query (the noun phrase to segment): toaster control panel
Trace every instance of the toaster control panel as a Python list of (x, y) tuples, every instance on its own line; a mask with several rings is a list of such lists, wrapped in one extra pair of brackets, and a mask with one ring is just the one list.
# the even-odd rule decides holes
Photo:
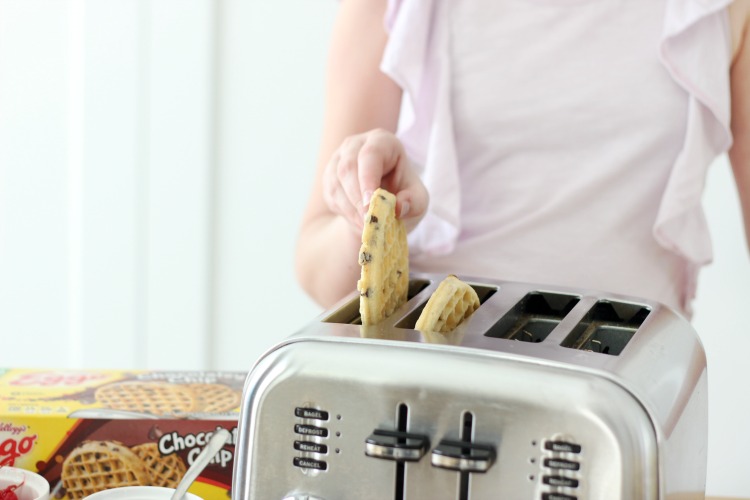
[(454, 477), (458, 479), (458, 499), (469, 499), (470, 475), (486, 473), (493, 465), (497, 456), (495, 444), (476, 442), (473, 438), (474, 415), (469, 411), (463, 412), (457, 437), (443, 437), (436, 444), (431, 445), (431, 438), (425, 434), (410, 432), (408, 428), (409, 416), (409, 407), (403, 403), (398, 405), (394, 430), (386, 429), (375, 429), (365, 441), (365, 455), (372, 458), (394, 461), (395, 497), (398, 500), (405, 498), (406, 485), (405, 464), (419, 462), (429, 454), (428, 466), (439, 475), (450, 475), (442, 477)]
[(293, 428), (295, 436), (293, 448), (299, 454), (293, 458), (292, 465), (306, 472), (328, 471), (328, 463), (325, 459), (329, 452), (327, 441), (330, 432), (327, 423), (329, 419), (329, 412), (318, 408), (303, 406), (294, 407), (294, 414), (297, 420)]
[(544, 488), (542, 493), (541, 500), (578, 500), (576, 493), (580, 488), (581, 484), (582, 460), (582, 446), (566, 438), (552, 438), (544, 441), (542, 449), (542, 458), (541, 462), (542, 468), (541, 482)]
[[(394, 428), (375, 428), (364, 441), (364, 455), (371, 458), (394, 462), (397, 497), (405, 491), (405, 464), (421, 462), (424, 458), (436, 473), (441, 470), (459, 474), (459, 498), (469, 498), (469, 477), (475, 474), (483, 475), (494, 466), (498, 451), (494, 444), (479, 442), (473, 440), (474, 415), (470, 412), (464, 412), (459, 430), (455, 438), (435, 436), (410, 431), (407, 424), (409, 420), (409, 407), (402, 403), (397, 408)], [(538, 465), (537, 473), (528, 478), (537, 483), (537, 500), (580, 500), (583, 488), (584, 458), (582, 445), (569, 435), (558, 434), (532, 442), (538, 453), (531, 461)], [(330, 471), (330, 454), (341, 452), (336, 446), (331, 444), (331, 439), (338, 434), (335, 421), (341, 419), (340, 415), (333, 416), (327, 411), (309, 404), (293, 407), (295, 422), (293, 426), (293, 447), (295, 454), (291, 464), (308, 476)]]

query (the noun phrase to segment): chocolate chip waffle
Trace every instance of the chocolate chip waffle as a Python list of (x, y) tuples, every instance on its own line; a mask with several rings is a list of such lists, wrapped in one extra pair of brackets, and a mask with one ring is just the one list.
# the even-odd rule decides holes
[(186, 472), (186, 466), (182, 459), (176, 454), (166, 455), (162, 455), (156, 443), (146, 443), (131, 447), (131, 449), (140, 459), (145, 465), (150, 477), (151, 485), (171, 488), (175, 488)]
[(426, 332), (449, 333), (455, 329), (458, 325), (472, 314), (479, 307), (480, 302), (476, 292), (471, 286), (461, 281), (454, 275), (449, 275), (439, 285), (428, 301), (415, 325), (415, 329)]
[(151, 481), (149, 474), (144, 464), (138, 456), (126, 446), (116, 441), (86, 441), (70, 452), (62, 464), (61, 478), (68, 498), (81, 499), (99, 491), (117, 487), (128, 486), (149, 485)]
[(163, 416), (182, 416), (195, 410), (197, 405), (197, 399), (192, 389), (186, 385), (180, 385), (161, 382), (149, 382), (129, 381), (114, 383), (100, 387), (95, 394), (96, 401), (106, 407), (114, 409), (146, 413)]
[(240, 402), (241, 393), (223, 384), (216, 384), (202, 383), (200, 384), (191, 384), (188, 386), (192, 389), (197, 401), (197, 411), (211, 413), (217, 413), (226, 412), (237, 408)]
[(361, 267), (361, 276), (357, 286), (360, 296), (360, 314), (363, 325), (373, 325), (381, 322), (407, 301), (409, 265), (406, 232), (403, 222), (396, 218), (396, 197), (384, 189), (377, 189), (372, 196), (365, 222), (359, 256), (359, 263)]

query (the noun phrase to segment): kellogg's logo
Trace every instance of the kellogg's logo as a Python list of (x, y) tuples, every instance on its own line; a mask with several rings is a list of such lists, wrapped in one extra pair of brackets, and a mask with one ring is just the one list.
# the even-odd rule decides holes
[(0, 423), (0, 433), (8, 433), (12, 436), (0, 441), (0, 466), (13, 466), (18, 458), (28, 453), (32, 450), (37, 438), (37, 434), (20, 437), (28, 428), (24, 425), (18, 426), (8, 423)]
[(23, 374), (11, 380), (9, 384), (15, 386), (37, 386), (42, 387), (65, 386), (75, 386), (82, 385), (88, 382), (104, 379), (106, 375), (102, 373), (88, 372), (60, 372), (50, 371), (48, 372), (36, 372)]

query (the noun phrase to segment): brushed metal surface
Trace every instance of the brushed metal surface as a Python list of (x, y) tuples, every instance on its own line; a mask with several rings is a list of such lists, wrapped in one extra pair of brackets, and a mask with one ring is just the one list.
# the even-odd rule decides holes
[[(424, 334), (413, 329), (413, 321), (443, 276), (414, 275), (411, 299), (382, 324), (368, 328), (356, 324), (356, 295), (352, 295), (264, 355), (248, 375), (242, 402), (233, 489), (235, 499), (250, 500), (284, 499), (294, 492), (328, 500), (455, 499), (541, 499), (544, 492), (562, 492), (583, 499), (630, 500), (666, 499), (680, 492), (683, 498), (704, 498), (707, 412), (705, 355), (695, 332), (685, 319), (658, 303), (592, 291), (460, 277), (480, 290), (485, 299), (479, 309), (451, 335)], [(366, 439), (376, 429), (401, 430), (428, 436), (433, 448), (443, 439), (462, 440), (466, 412), (472, 415), (471, 441), (493, 445), (498, 455), (486, 473), (471, 473), (462, 481), (460, 473), (431, 465), (429, 452), (417, 462), (397, 463), (365, 455)], [(540, 294), (564, 309), (564, 314), (523, 315), (523, 300), (536, 300)], [(590, 344), (593, 331), (606, 343), (610, 332), (617, 336), (616, 355), (579, 348)], [(325, 454), (297, 451), (292, 444), (301, 439), (327, 446)], [(314, 408), (328, 413), (328, 421), (296, 417), (294, 408)], [(547, 450), (545, 444), (554, 440), (579, 445), (581, 452)], [(596, 318), (590, 313), (599, 304), (604, 311), (623, 312), (624, 321)], [(575, 479), (577, 487), (552, 486), (544, 482), (546, 476)], [(301, 425), (324, 430), (328, 435), (299, 435), (294, 428)], [(493, 336), (506, 329), (517, 338), (540, 339), (536, 343)], [(295, 467), (295, 458), (326, 470)], [(408, 422), (399, 422), (399, 407), (408, 407)], [(548, 465), (574, 465), (578, 470), (553, 470)], [(570, 335), (589, 335), (588, 340), (572, 341)], [(627, 315), (638, 313), (637, 323), (628, 323)], [(525, 320), (532, 330), (519, 335)]]

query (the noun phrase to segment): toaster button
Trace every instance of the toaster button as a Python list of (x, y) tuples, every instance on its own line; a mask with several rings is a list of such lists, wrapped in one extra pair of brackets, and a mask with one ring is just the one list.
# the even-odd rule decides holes
[(423, 457), (429, 447), (429, 440), (426, 436), (422, 435), (403, 432), (376, 429), (366, 440), (365, 455), (372, 457), (400, 461), (417, 461)]
[(433, 466), (463, 472), (486, 472), (493, 463), (496, 455), (494, 447), (489, 445), (459, 441), (444, 440), (432, 451), (431, 462)]
[(327, 411), (320, 410), (312, 408), (297, 407), (295, 410), (295, 416), (301, 418), (318, 420), (325, 421), (329, 420), (329, 415)]
[(542, 500), (577, 500), (578, 497), (561, 493), (551, 492), (553, 493), (543, 493)]
[(326, 437), (328, 436), (328, 429), (309, 425), (295, 424), (294, 428), (294, 432), (298, 434), (309, 436)]
[(294, 440), (294, 449), (300, 451), (304, 452), (322, 454), (326, 454), (328, 450), (327, 445), (317, 443), (313, 442)]
[(576, 471), (580, 469), (580, 463), (568, 460), (553, 458), (545, 458), (544, 463), (545, 467), (556, 469), (569, 470)]
[(573, 478), (558, 476), (543, 476), (543, 483), (552, 486), (558, 487), (562, 487), (577, 488), (579, 484), (578, 480)]
[(303, 457), (293, 457), (293, 465), (297, 467), (309, 469), (323, 470), (327, 470), (327, 462)]
[(581, 446), (577, 444), (561, 441), (547, 441), (545, 444), (545, 449), (555, 452), (575, 453), (577, 454), (581, 452)]

